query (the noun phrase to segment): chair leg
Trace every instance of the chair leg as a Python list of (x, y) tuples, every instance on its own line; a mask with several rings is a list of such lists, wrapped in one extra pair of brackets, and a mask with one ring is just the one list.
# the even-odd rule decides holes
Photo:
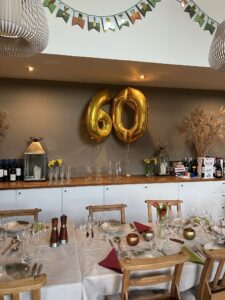
[(12, 297), (13, 300), (20, 300), (20, 298), (19, 294), (13, 294)]
[(40, 300), (41, 299), (40, 294), (40, 289), (37, 289), (32, 291), (33, 300)]

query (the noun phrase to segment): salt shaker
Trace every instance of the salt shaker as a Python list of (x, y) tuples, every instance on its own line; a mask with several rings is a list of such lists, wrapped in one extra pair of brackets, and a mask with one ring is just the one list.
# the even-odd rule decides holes
[(53, 247), (54, 248), (58, 246), (59, 244), (58, 226), (58, 218), (52, 218), (52, 230), (50, 240), (50, 247)]
[(65, 215), (63, 215), (59, 218), (61, 219), (61, 224), (60, 235), (59, 239), (61, 244), (65, 244), (68, 243), (68, 239), (67, 226), (67, 216)]

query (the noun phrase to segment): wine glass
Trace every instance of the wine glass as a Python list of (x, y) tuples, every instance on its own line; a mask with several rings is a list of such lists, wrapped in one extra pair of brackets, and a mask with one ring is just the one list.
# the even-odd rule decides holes
[(66, 179), (69, 181), (71, 177), (71, 166), (67, 166), (66, 169)]
[(58, 180), (59, 174), (59, 167), (55, 167), (54, 170), (54, 171), (53, 175), (55, 180)]
[(60, 166), (59, 175), (62, 182), (65, 176), (65, 166)]
[(48, 177), (51, 185), (54, 175), (53, 170), (53, 168), (49, 168), (48, 171)]

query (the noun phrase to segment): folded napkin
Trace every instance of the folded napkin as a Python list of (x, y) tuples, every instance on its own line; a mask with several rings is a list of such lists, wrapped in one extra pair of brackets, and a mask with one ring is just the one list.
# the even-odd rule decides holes
[(189, 255), (189, 261), (192, 262), (202, 264), (204, 264), (204, 260), (196, 253), (190, 248), (186, 245), (185, 244), (182, 248), (182, 251)]
[(110, 252), (105, 259), (98, 263), (99, 265), (115, 271), (122, 274), (123, 273), (121, 269), (120, 265), (116, 252), (117, 251), (113, 248)]
[(140, 223), (134, 221), (134, 224), (138, 232), (141, 233), (147, 231), (151, 229), (151, 227)]

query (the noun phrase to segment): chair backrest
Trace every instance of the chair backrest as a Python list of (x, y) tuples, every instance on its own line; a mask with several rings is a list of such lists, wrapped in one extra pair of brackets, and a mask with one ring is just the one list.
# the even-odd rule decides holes
[(4, 217), (25, 216), (32, 216), (34, 217), (34, 221), (38, 221), (38, 213), (42, 211), (41, 209), (35, 208), (33, 209), (28, 209), (12, 210), (0, 210), (0, 217)]
[[(225, 249), (217, 249), (215, 250), (204, 250), (206, 256), (206, 260), (202, 272), (197, 292), (197, 300), (225, 300), (225, 266), (224, 268), (225, 260)], [(210, 283), (209, 280), (213, 280)], [(211, 277), (213, 273), (213, 278)]]
[[(189, 259), (188, 255), (180, 251), (179, 253), (171, 255), (161, 257), (151, 258), (134, 258), (130, 259), (128, 258), (124, 258), (120, 261), (124, 276), (123, 277), (122, 296), (122, 300), (129, 300), (128, 291), (129, 287), (136, 286), (148, 286), (166, 282), (171, 282), (171, 285), (168, 297), (169, 296), (174, 299), (180, 299), (179, 288), (179, 284), (184, 262), (185, 263)], [(132, 277), (131, 279), (131, 273), (138, 271), (145, 271), (155, 271), (151, 274), (146, 276), (140, 277), (140, 272), (138, 278)], [(169, 268), (174, 267), (173, 272), (172, 269), (166, 270), (163, 274), (161, 270), (161, 272), (157, 274), (156, 271), (165, 268)], [(160, 294), (157, 293), (157, 299), (162, 299), (162, 293), (160, 298)], [(150, 295), (148, 299), (151, 299)]]
[(19, 300), (20, 298), (20, 293), (25, 292), (31, 291), (32, 293), (32, 299), (35, 300), (41, 300), (40, 291), (41, 287), (45, 285), (47, 281), (47, 277), (46, 274), (42, 274), (35, 277), (30, 277), (22, 279), (4, 282), (0, 282), (0, 300), (4, 299), (4, 295), (12, 295), (12, 300)]
[(120, 211), (121, 219), (121, 223), (124, 224), (126, 223), (125, 214), (125, 208), (128, 206), (125, 204), (115, 204), (111, 205), (99, 205), (89, 206), (85, 208), (89, 211), (89, 216), (93, 217), (93, 213), (99, 212), (110, 211)]
[(147, 203), (148, 217), (148, 222), (152, 222), (152, 207), (154, 207), (154, 205), (157, 201), (158, 202), (160, 206), (161, 205), (166, 203), (168, 206), (170, 210), (171, 210), (173, 206), (176, 207), (178, 213), (181, 213), (181, 203), (183, 203), (183, 201), (181, 200), (145, 200), (145, 203)]

